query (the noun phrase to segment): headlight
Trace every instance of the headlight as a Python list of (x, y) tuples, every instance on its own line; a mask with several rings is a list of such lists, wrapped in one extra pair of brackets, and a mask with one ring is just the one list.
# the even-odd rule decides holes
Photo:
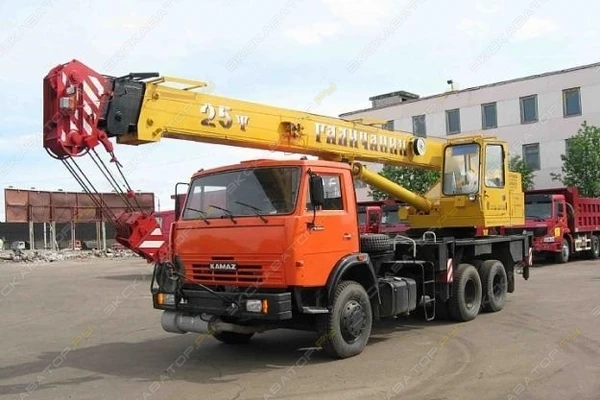
[(546, 236), (548, 237), (544, 237), (543, 240), (544, 243), (550, 243), (555, 242), (555, 237), (553, 236)]
[(471, 201), (475, 201), (477, 199), (477, 195), (476, 193), (472, 193), (468, 195), (468, 199)]
[(247, 300), (246, 303), (246, 311), (250, 312), (254, 312), (258, 313), (262, 312), (262, 304), (261, 300)]

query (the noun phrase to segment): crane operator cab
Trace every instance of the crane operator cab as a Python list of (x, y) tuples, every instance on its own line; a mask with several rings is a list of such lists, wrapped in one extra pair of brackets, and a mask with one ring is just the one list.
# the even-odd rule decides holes
[(475, 136), (459, 138), (448, 142), (443, 151), (443, 158), (441, 192), (432, 210), (428, 215), (413, 213), (409, 218), (411, 225), (419, 228), (451, 226), (460, 227), (470, 227), (474, 226), (491, 227), (514, 224), (523, 218), (521, 206), (523, 196), (519, 175), (510, 172), (505, 161), (508, 156), (505, 144), (493, 138)]
[(445, 152), (444, 175), (444, 194), (448, 195), (465, 194), (476, 194), (479, 190), (480, 167), (479, 156), (479, 146), (476, 144), (466, 144), (446, 147)]

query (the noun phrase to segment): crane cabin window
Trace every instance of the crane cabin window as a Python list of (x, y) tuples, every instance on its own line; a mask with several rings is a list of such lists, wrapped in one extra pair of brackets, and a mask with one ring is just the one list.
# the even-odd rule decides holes
[(467, 144), (451, 145), (445, 148), (444, 162), (443, 191), (445, 195), (470, 194), (478, 193), (479, 189), (480, 173), (480, 148), (478, 144), (471, 143)]
[(301, 172), (299, 167), (279, 167), (277, 168), (249, 168), (241, 170), (217, 173), (200, 177), (194, 180), (190, 188), (189, 195), (181, 217), (185, 220), (246, 217), (262, 215), (279, 215), (292, 213), (296, 206)]

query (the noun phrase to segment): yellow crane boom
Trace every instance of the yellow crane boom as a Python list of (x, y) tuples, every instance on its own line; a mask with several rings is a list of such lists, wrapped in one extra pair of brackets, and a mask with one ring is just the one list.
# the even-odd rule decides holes
[[(434, 201), (409, 191), (397, 184), (365, 168), (360, 161), (428, 169), (444, 172), (448, 183), (455, 185), (461, 180), (458, 170), (465, 176), (468, 167), (482, 176), (488, 172), (482, 166), (489, 155), (481, 150), (491, 142), (489, 138), (462, 138), (450, 141), (437, 138), (419, 138), (408, 132), (390, 131), (372, 125), (217, 96), (201, 92), (206, 82), (148, 74), (132, 74), (119, 78), (105, 77), (75, 60), (52, 69), (46, 78), (47, 86), (45, 104), (58, 105), (45, 107), (44, 147), (57, 158), (79, 156), (101, 142), (111, 154), (113, 145), (107, 138), (116, 137), (118, 143), (132, 145), (155, 142), (167, 138), (311, 155), (327, 160), (350, 162), (355, 176), (413, 207), (411, 214), (419, 213), (428, 216), (411, 222), (424, 226), (449, 226), (498, 225), (512, 222), (513, 217), (519, 218), (519, 211), (509, 210), (509, 197), (518, 202), (519, 193), (513, 193), (518, 197), (506, 196), (513, 178), (507, 168), (505, 143), (495, 142), (500, 147), (503, 155), (495, 160), (502, 179), (502, 193), (489, 189), (483, 197), (472, 198), (469, 204), (460, 192), (440, 191), (440, 199)], [(461, 143), (473, 143), (479, 148), (468, 157), (457, 151)], [(450, 172), (444, 160), (451, 160), (456, 164)], [(464, 210), (456, 216), (452, 209), (457, 208)]]

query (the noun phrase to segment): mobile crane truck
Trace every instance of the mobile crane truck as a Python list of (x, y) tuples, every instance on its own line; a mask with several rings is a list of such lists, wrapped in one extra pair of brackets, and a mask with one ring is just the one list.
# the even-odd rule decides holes
[[(172, 333), (208, 332), (224, 343), (246, 343), (254, 334), (278, 327), (317, 331), (324, 350), (338, 359), (361, 354), (371, 334), (373, 321), (419, 311), (430, 321), (443, 306), (454, 321), (470, 321), (482, 311), (498, 312), (504, 307), (507, 294), (514, 292), (517, 273), (527, 279), (531, 262), (531, 236), (522, 233), (504, 236), (476, 236), (474, 226), (493, 227), (524, 223), (523, 195), (519, 175), (508, 171), (507, 144), (496, 139), (478, 136), (448, 140), (419, 138), (409, 133), (388, 131), (371, 124), (326, 117), (201, 93), (206, 83), (151, 73), (134, 73), (120, 77), (103, 76), (76, 60), (54, 67), (44, 79), (44, 147), (50, 155), (60, 161), (113, 221), (117, 230), (116, 240), (155, 265), (151, 288), (154, 309), (162, 310), (162, 329)], [(141, 212), (116, 156), (111, 138), (119, 144), (140, 145), (168, 138), (318, 156), (319, 160), (255, 160), (196, 172), (191, 179), (184, 204), (178, 205), (169, 240), (165, 242), (154, 216)], [(359, 234), (356, 199), (353, 181), (356, 177), (407, 204), (400, 212), (412, 227), (406, 236), (393, 239), (383, 234)], [(365, 168), (359, 161), (434, 169), (442, 172), (442, 181), (426, 196), (419, 196)], [(77, 161), (84, 155), (91, 157), (131, 209), (115, 216), (96, 194), (96, 188)], [(95, 149), (101, 145), (110, 155), (110, 162), (104, 162)]]

